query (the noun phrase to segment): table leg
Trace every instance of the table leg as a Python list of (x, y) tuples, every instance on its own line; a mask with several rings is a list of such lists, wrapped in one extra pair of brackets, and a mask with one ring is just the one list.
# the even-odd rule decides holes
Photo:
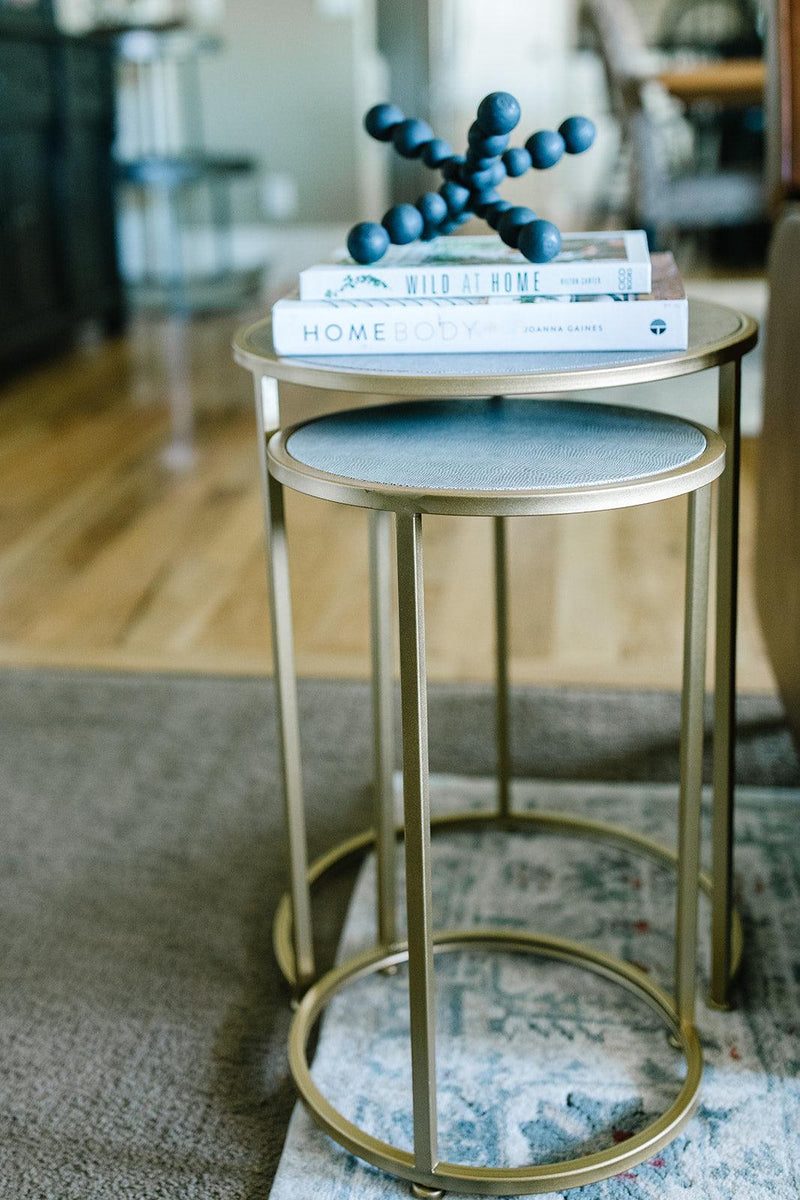
[(509, 643), (508, 634), (507, 557), (507, 533), (506, 518), (496, 515), (493, 519), (494, 538), (496, 658), (495, 664), (496, 696), (496, 758), (498, 813), (504, 817), (509, 815), (511, 804), (510, 788), (511, 768), (508, 656)]
[(718, 486), (714, 734), (713, 739), (712, 896), (712, 952), (710, 1002), (717, 1007), (728, 1008), (732, 954), (734, 781), (736, 714), (735, 710), (738, 577), (741, 363), (739, 359), (719, 367), (719, 429), (726, 445), (726, 465)]
[(303, 794), (288, 555), (282, 486), (270, 476), (267, 468), (265, 406), (261, 391), (257, 383), (256, 401), (259, 459), (265, 526), (267, 572), (271, 614), (275, 686), (284, 799), (289, 847), (296, 991), (300, 995), (314, 979), (315, 972)]
[(414, 1145), (415, 1166), (420, 1172), (433, 1173), (438, 1157), (435, 1046), (435, 1010), (428, 760), (428, 747), (421, 514), (397, 514), (396, 521), (403, 753), (403, 780), (405, 831), (406, 887)]
[(369, 544), (373, 732), (373, 795), (377, 872), (377, 925), (379, 942), (387, 946), (396, 941), (395, 887), (396, 871), (396, 850), (393, 777), (394, 757), (394, 718), (391, 566), (392, 550), (392, 514), (372, 509), (369, 514)]
[(680, 761), (680, 784), (674, 990), (677, 1014), (683, 1030), (693, 1029), (695, 1021), (696, 966), (697, 954), (698, 878), (700, 862), (700, 813), (702, 789), (704, 731), (704, 689), (708, 608), (708, 571), (711, 488), (707, 485), (688, 497), (688, 513)]

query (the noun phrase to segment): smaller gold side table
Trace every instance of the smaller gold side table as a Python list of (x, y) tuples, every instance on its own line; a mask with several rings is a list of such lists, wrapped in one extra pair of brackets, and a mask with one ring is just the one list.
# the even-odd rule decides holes
[[(269, 542), (273, 573), (284, 571), (283, 486), (329, 501), (394, 514), (396, 526), (403, 748), (404, 838), (408, 937), (355, 956), (311, 985), (299, 1005), (290, 1032), (289, 1063), (300, 1095), (319, 1126), (347, 1150), (420, 1188), (484, 1194), (529, 1194), (574, 1187), (603, 1179), (639, 1164), (673, 1139), (690, 1117), (698, 1097), (703, 1057), (695, 1025), (698, 891), (711, 484), (724, 470), (725, 445), (714, 431), (674, 417), (616, 406), (497, 398), (411, 403), (345, 411), (276, 432), (266, 450), (270, 507)], [(593, 511), (648, 503), (687, 494), (688, 521), (673, 994), (655, 985), (641, 969), (596, 949), (564, 938), (494, 928), (434, 931), (432, 915), (422, 528), (423, 514), (503, 518)], [(566, 960), (620, 984), (659, 1014), (686, 1059), (686, 1076), (668, 1109), (625, 1142), (566, 1161), (511, 1168), (474, 1166), (440, 1160), (438, 1151), (434, 956), (470, 945)], [(329, 1000), (353, 981), (408, 960), (412, 1075), (413, 1153), (382, 1141), (346, 1119), (321, 1093), (311, 1075), (306, 1050), (316, 1021)], [(385, 871), (394, 879), (395, 830), (391, 825), (378, 831), (378, 852)], [(291, 649), (289, 609), (279, 604), (274, 613), (276, 648)], [(307, 883), (304, 859), (291, 854), (292, 893), (297, 897)], [(284, 745), (298, 739), (297, 712), (283, 709), (280, 716)], [(298, 966), (303, 969), (303, 950), (310, 952), (310, 928), (297, 928)], [(294, 809), (296, 844), (302, 843), (302, 808)]]

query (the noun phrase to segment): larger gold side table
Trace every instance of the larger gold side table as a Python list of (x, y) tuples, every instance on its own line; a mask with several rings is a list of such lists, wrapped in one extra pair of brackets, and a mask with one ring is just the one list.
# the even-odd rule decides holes
[[(302, 815), (303, 802), (294, 659), (291, 638), (282, 646), (275, 637), (276, 619), (291, 630), (288, 555), (281, 497), (270, 489), (266, 454), (267, 438), (284, 426), (332, 411), (383, 402), (496, 395), (537, 397), (667, 379), (717, 368), (718, 428), (726, 447), (726, 465), (718, 486), (714, 692), (712, 861), (710, 874), (701, 871), (699, 884), (711, 896), (712, 946), (710, 1003), (727, 1008), (730, 985), (742, 955), (742, 934), (732, 895), (732, 850), (734, 802), (735, 692), (740, 439), (741, 359), (757, 342), (757, 325), (748, 315), (706, 301), (690, 300), (690, 344), (686, 352), (644, 353), (406, 355), (383, 357), (279, 358), (273, 348), (269, 318), (243, 329), (233, 341), (234, 358), (253, 375), (265, 527), (274, 531), (269, 576), (278, 710), (282, 717), (281, 752), (293, 885), (276, 913), (274, 941), (280, 969), (299, 997), (314, 980), (311, 893), (328, 872), (375, 843), (378, 861), (377, 942), (385, 947), (394, 941), (392, 889), (394, 831), (392, 801), (393, 737), (391, 637), (391, 525), (389, 513), (370, 511), (370, 549), (375, 807), (374, 828), (336, 847), (309, 866)], [(496, 672), (498, 819), (510, 818), (510, 752), (508, 710), (506, 563), (505, 516), (495, 516)], [(616, 841), (668, 864), (676, 864), (676, 851), (623, 828), (576, 820), (573, 832)], [(565, 826), (562, 815), (541, 812), (513, 818), (544, 828)], [(451, 826), (477, 819), (465, 814), (433, 823)]]

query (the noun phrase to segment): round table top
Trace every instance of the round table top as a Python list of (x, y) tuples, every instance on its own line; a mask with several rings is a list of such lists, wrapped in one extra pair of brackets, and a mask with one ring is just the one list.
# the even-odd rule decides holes
[(503, 515), (588, 511), (644, 503), (690, 492), (718, 477), (724, 467), (724, 444), (717, 434), (687, 420), (660, 413), (565, 400), (498, 397), (407, 401), (333, 413), (285, 429), (269, 439), (268, 454), (271, 471), (280, 481), (302, 492), (342, 503), (401, 512), (434, 512), (467, 515)]
[(705, 300), (689, 299), (689, 348), (681, 352), (616, 352), (490, 353), (279, 357), (273, 349), (270, 317), (238, 331), (233, 343), (234, 359), (253, 373), (309, 387), (422, 398), (475, 397), (491, 394), (521, 395), (606, 387), (664, 379), (701, 371), (739, 358), (755, 345), (758, 332), (756, 320), (743, 313)]

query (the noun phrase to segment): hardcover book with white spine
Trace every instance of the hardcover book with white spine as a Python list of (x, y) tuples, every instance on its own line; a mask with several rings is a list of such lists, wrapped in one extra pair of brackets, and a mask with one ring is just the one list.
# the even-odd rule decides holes
[(272, 308), (272, 337), (278, 355), (360, 355), (422, 353), (684, 350), (688, 344), (688, 303), (672, 254), (653, 255), (653, 285), (651, 293), (535, 297), (306, 301), (291, 297), (278, 301)]
[(299, 273), (300, 299), (467, 299), (482, 297), (624, 293), (648, 293), (652, 287), (651, 266), (646, 235), (642, 230), (563, 234), (561, 254), (546, 264), (531, 263), (520, 252), (505, 245), (497, 235), (448, 236), (404, 246), (391, 246), (380, 263), (365, 267), (355, 264), (345, 249), (336, 252), (329, 263), (315, 265)]

